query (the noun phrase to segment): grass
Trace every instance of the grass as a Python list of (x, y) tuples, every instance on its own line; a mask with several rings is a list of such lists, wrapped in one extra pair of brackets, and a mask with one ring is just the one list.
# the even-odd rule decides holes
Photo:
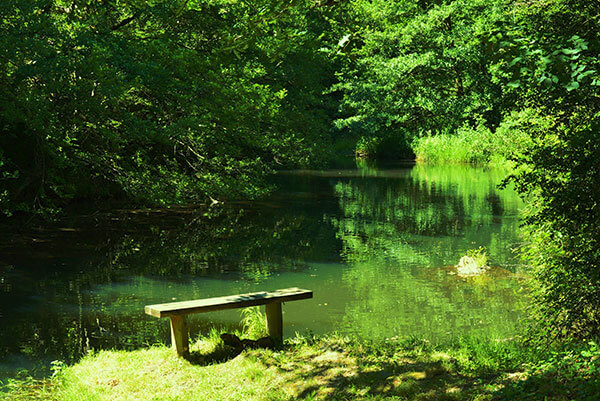
[(222, 344), (216, 331), (207, 337), (198, 339), (192, 346), (190, 360), (178, 359), (167, 346), (155, 346), (134, 351), (102, 351), (88, 355), (75, 365), (68, 367), (58, 367), (55, 377), (40, 381), (31, 380), (14, 381), (5, 386), (0, 396), (13, 401), (47, 400), (56, 401), (213, 400), (495, 400), (594, 400), (600, 390), (597, 361), (600, 354), (596, 345), (587, 345), (580, 350), (560, 353), (543, 352), (527, 347), (515, 340), (503, 341), (464, 339), (442, 347), (424, 341), (391, 339), (384, 342), (367, 342), (334, 335), (320, 338), (298, 337), (288, 340), (280, 349), (272, 350), (265, 349), (236, 351)]
[(467, 126), (462, 127), (453, 134), (443, 134), (417, 138), (413, 144), (413, 149), (416, 155), (417, 161), (433, 164), (470, 164), (501, 167), (511, 167), (510, 157), (523, 150), (529, 141), (528, 135), (522, 130), (516, 128), (511, 119), (493, 132), (481, 124), (474, 128)]

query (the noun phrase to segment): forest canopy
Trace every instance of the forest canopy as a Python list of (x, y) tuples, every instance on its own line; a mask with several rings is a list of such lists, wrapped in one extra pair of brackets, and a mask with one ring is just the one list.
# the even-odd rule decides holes
[(140, 204), (157, 205), (202, 201), (209, 197), (253, 197), (265, 191), (263, 176), (273, 166), (294, 166), (320, 162), (323, 157), (317, 146), (326, 138), (335, 106), (323, 92), (333, 83), (334, 61), (322, 51), (323, 31), (331, 31), (327, 8), (309, 2), (153, 1), (102, 1), (6, 0), (0, 6), (0, 133), (0, 204), (5, 214), (17, 211), (52, 210), (78, 199), (119, 198)]
[[(556, 0), (524, 2), (505, 0), (287, 1), (171, 0), (167, 1), (7, 0), (0, 5), (0, 132), (0, 208), (5, 215), (21, 212), (53, 212), (77, 200), (114, 199), (147, 206), (202, 202), (212, 198), (257, 197), (269, 190), (263, 178), (274, 169), (321, 166), (334, 158), (353, 152), (368, 157), (439, 159), (484, 163), (509, 159), (549, 132), (547, 128), (576, 117), (581, 121), (593, 119), (598, 98), (598, 6), (583, 0)], [(468, 149), (462, 157), (452, 143), (458, 137)]]

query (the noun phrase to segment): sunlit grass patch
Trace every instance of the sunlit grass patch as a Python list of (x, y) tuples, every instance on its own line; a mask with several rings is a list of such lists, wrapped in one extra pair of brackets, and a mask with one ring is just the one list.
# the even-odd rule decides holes
[[(527, 399), (563, 400), (577, 391), (586, 394), (594, 390), (598, 382), (590, 379), (590, 374), (597, 371), (595, 347), (536, 364), (537, 353), (516, 340), (500, 341), (482, 338), (463, 338), (442, 346), (414, 338), (372, 342), (334, 335), (321, 338), (300, 336), (290, 339), (279, 349), (234, 350), (221, 343), (217, 331), (191, 345), (191, 359), (186, 360), (176, 357), (171, 349), (163, 345), (135, 351), (103, 351), (88, 355), (73, 366), (60, 369), (54, 378), (43, 381), (24, 381), (7, 386), (3, 397), (8, 400), (92, 401), (225, 400), (265, 400), (270, 401), (311, 400), (480, 400), (511, 399), (522, 391), (527, 392)], [(533, 387), (543, 381), (550, 383), (549, 387), (538, 391)], [(576, 367), (566, 369), (569, 363)]]
[(59, 400), (112, 400), (116, 401), (143, 400), (231, 400), (236, 399), (257, 400), (268, 399), (281, 393), (275, 373), (255, 360), (245, 357), (237, 357), (222, 363), (206, 365), (196, 365), (174, 356), (172, 350), (166, 347), (154, 347), (149, 349), (130, 352), (120, 351), (105, 351), (86, 357), (76, 365), (65, 370), (59, 377), (59, 385), (53, 395)]

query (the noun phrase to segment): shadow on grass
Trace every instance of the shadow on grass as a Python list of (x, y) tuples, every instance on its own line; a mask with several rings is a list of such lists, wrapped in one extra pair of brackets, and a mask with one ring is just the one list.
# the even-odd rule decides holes
[(191, 364), (203, 366), (224, 363), (240, 355), (251, 358), (264, 371), (272, 370), (279, 381), (277, 385), (283, 387), (291, 400), (374, 400), (385, 399), (418, 400), (544, 400), (572, 400), (595, 401), (600, 399), (600, 378), (572, 377), (562, 373), (537, 372), (527, 376), (523, 373), (511, 373), (499, 368), (463, 374), (452, 358), (435, 359), (430, 357), (412, 358), (401, 352), (379, 353), (371, 349), (358, 352), (345, 344), (324, 343), (308, 346), (288, 345), (275, 350), (255, 349), (246, 351), (217, 342), (212, 349), (193, 351), (188, 360)]
[(290, 394), (292, 399), (307, 400), (378, 399), (390, 397), (398, 397), (402, 399), (429, 400), (454, 400), (471, 399), (474, 392), (481, 393), (483, 384), (481, 380), (450, 372), (443, 362), (437, 361), (424, 362), (411, 360), (406, 358), (374, 358), (368, 354), (356, 355), (338, 348), (325, 346), (318, 349), (310, 348), (291, 358), (280, 359), (268, 353), (261, 353), (258, 359), (266, 368), (276, 367), (278, 375), (284, 379), (283, 385)]
[(567, 377), (561, 376), (554, 372), (533, 375), (523, 380), (519, 380), (515, 381), (505, 380), (501, 389), (494, 394), (494, 400), (565, 400), (596, 401), (600, 399), (600, 378)]
[[(226, 362), (236, 357), (247, 349), (281, 349), (281, 345), (266, 336), (258, 340), (242, 339), (235, 335), (225, 333), (220, 335), (220, 339), (213, 338), (204, 343), (205, 346), (191, 352), (186, 360), (192, 364), (202, 366)], [(229, 341), (224, 341), (224, 336), (228, 336), (225, 340)]]
[(204, 366), (226, 362), (238, 356), (243, 350), (234, 348), (218, 342), (213, 349), (208, 351), (204, 350), (192, 351), (189, 356), (185, 359), (193, 365)]
[(374, 356), (373, 350), (363, 353), (348, 352), (336, 346), (325, 345), (317, 349), (309, 348), (291, 358), (280, 359), (268, 353), (259, 354), (258, 360), (267, 368), (276, 367), (278, 375), (284, 378), (283, 386), (293, 395), (290, 399), (307, 400), (377, 400), (382, 399), (427, 400), (569, 400), (595, 401), (600, 400), (600, 378), (565, 377), (559, 374), (535, 374), (528, 377), (521, 373), (509, 373), (501, 369), (481, 371), (470, 374), (460, 374), (453, 360), (437, 360), (430, 358), (415, 360), (397, 354)]

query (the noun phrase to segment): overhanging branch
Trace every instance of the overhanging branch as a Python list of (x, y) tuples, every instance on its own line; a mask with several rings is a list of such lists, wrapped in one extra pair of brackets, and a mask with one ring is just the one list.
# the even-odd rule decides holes
[(137, 14), (135, 14), (123, 20), (116, 24), (111, 27), (111, 31), (114, 31), (119, 29), (125, 26), (133, 21), (137, 18)]

